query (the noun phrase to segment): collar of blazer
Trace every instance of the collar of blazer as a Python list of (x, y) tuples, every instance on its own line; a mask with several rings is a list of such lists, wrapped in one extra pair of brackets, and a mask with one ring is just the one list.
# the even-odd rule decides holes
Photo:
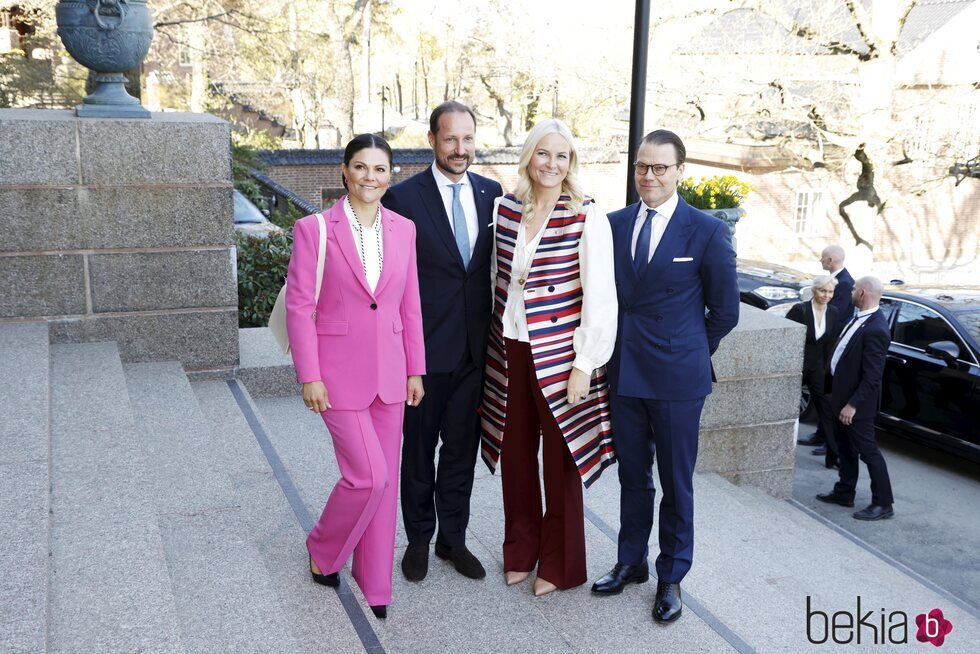
[[(442, 196), (430, 167), (420, 179), (419, 192), (423, 206), (435, 230), (458, 265), (463, 269), (463, 262), (450, 223), (450, 219), (446, 212)], [(473, 259), (480, 248), (479, 241), (488, 237), (489, 230), (487, 225), (491, 218), (491, 212), (494, 198), (490, 196), (481, 180), (477, 175), (467, 172), (467, 177), (473, 189), (478, 218), (478, 225), (479, 231)], [(474, 263), (471, 258), (470, 264)]]
[(614, 238), (618, 241), (620, 256), (617, 262), (621, 279), (629, 280), (629, 285), (634, 285), (641, 281), (655, 279), (672, 263), (674, 257), (685, 254), (680, 251), (688, 240), (691, 228), (690, 208), (682, 198), (678, 198), (678, 205), (669, 221), (652, 259), (644, 272), (642, 280), (637, 278), (632, 263), (632, 238), (636, 215), (640, 207), (639, 201), (618, 212), (618, 228)]
[(393, 259), (395, 252), (394, 233), (394, 217), (391, 211), (382, 206), (380, 208), (383, 233), (383, 241), (382, 245), (384, 261), (391, 262), (392, 265), (382, 265), (382, 272), (374, 291), (372, 292), (365, 276), (357, 245), (344, 208), (345, 196), (339, 200), (327, 211), (325, 215), (330, 233), (336, 241), (343, 256), (355, 277), (367, 294), (373, 298), (380, 294), (387, 282), (393, 268)]

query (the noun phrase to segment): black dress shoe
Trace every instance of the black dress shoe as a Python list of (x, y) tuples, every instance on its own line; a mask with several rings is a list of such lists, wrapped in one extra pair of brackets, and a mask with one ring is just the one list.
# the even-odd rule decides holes
[(486, 573), (484, 568), (478, 559), (463, 545), (455, 547), (448, 547), (437, 542), (434, 550), (437, 557), (449, 561), (459, 573), (466, 577), (473, 579), (481, 579), (485, 577)]
[(387, 605), (371, 605), (370, 608), (375, 617), (379, 619), (386, 619), (387, 615)]
[(810, 446), (815, 446), (824, 444), (825, 440), (824, 438), (820, 437), (815, 433), (814, 433), (807, 437), (798, 438), (797, 442), (799, 445)]
[(677, 619), (682, 613), (682, 601), (680, 584), (676, 583), (658, 582), (657, 591), (652, 614), (655, 620), (659, 622), (671, 622)]
[(312, 559), (311, 555), (309, 559), (310, 563), (310, 571), (314, 582), (318, 584), (335, 588), (339, 587), (340, 580), (339, 579), (339, 573), (334, 573), (325, 575), (323, 574), (314, 572)]
[(825, 494), (817, 494), (816, 499), (824, 503), (835, 504), (846, 507), (853, 507), (854, 503), (853, 499), (849, 499), (833, 491)]
[(423, 580), (427, 575), (429, 551), (427, 542), (424, 544), (409, 544), (403, 557), (401, 565), (403, 574), (407, 580), (415, 582)]
[(648, 561), (644, 560), (640, 565), (626, 565), (617, 562), (612, 570), (593, 584), (592, 591), (601, 594), (616, 594), (621, 593), (627, 583), (643, 583), (648, 581), (649, 577)]
[(855, 519), (867, 521), (872, 521), (884, 519), (889, 519), (895, 516), (892, 506), (884, 506), (872, 504), (865, 508), (852, 514)]
[(817, 456), (826, 456), (827, 452), (827, 448), (826, 444), (823, 444), (818, 447), (812, 450), (810, 454)]

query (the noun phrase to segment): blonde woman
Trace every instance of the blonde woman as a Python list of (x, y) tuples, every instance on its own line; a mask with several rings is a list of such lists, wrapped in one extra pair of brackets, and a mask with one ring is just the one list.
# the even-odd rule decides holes
[[(611, 230), (606, 216), (583, 191), (578, 180), (579, 165), (574, 140), (567, 126), (559, 120), (544, 120), (532, 128), (522, 148), (516, 192), (498, 199), (495, 208), (495, 246), (491, 267), (495, 298), (488, 353), (482, 413), (482, 455), (492, 471), (501, 460), (505, 526), (503, 550), (506, 584), (519, 584), (537, 567), (533, 590), (536, 596), (581, 585), (586, 579), (582, 486), (595, 482), (604, 468), (614, 462), (605, 365), (612, 353), (616, 334), (617, 307)], [(546, 511), (542, 512), (538, 465), (539, 443), (542, 451)]]
[(832, 274), (817, 275), (811, 280), (812, 298), (809, 302), (801, 302), (793, 305), (787, 313), (785, 317), (806, 326), (803, 368), (803, 383), (807, 385), (810, 391), (810, 397), (816, 408), (818, 423), (826, 437), (827, 445), (825, 464), (828, 469), (837, 464), (837, 450), (833, 435), (833, 414), (828, 397), (825, 394), (825, 372), (830, 361), (841, 326), (837, 309), (831, 303), (838, 281)]

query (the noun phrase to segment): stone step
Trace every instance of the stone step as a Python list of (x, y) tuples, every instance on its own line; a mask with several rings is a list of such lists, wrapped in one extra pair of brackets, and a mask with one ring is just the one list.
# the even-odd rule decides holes
[[(145, 484), (153, 499), (176, 603), (176, 612), (186, 652), (300, 652), (288, 627), (290, 619), (280, 602), (281, 593), (268, 569), (261, 549), (282, 521), (275, 511), (276, 498), (269, 470), (252, 441), (207, 417), (179, 362), (128, 364), (124, 371), (148, 465)], [(267, 497), (257, 495), (257, 486), (264, 486)], [(226, 384), (213, 381), (227, 393)]]
[(261, 568), (277, 598), (276, 618), (288, 631), (290, 647), (299, 652), (356, 652), (364, 649), (345, 611), (336, 591), (314, 584), (310, 578), (305, 543), (306, 531), (278, 480), (273, 465), (262, 449), (231, 389), (232, 384), (255, 419), (262, 420), (247, 390), (237, 382), (204, 381), (190, 384), (218, 448), (225, 452), (222, 463), (233, 481), (241, 513), (235, 520), (233, 537), (248, 541), (258, 561), (247, 565)]
[(253, 398), (268, 397), (294, 396), (300, 393), (291, 356), (283, 353), (269, 328), (239, 328), (239, 341), (240, 363), (237, 376), (245, 386)]
[(117, 347), (113, 342), (51, 346), (51, 568), (49, 588), (49, 652), (183, 652), (170, 577), (152, 495), (146, 482), (148, 470), (140, 436), (144, 426), (135, 424)]
[[(980, 638), (980, 620), (850, 540), (787, 504), (756, 490), (740, 488), (714, 475), (699, 475), (696, 486), (697, 540), (694, 568), (684, 584), (714, 614), (759, 651), (792, 651), (805, 642), (807, 625), (806, 600), (808, 596), (814, 608), (829, 614), (839, 611), (855, 612), (858, 595), (862, 597), (863, 613), (871, 609), (876, 624), (880, 624), (880, 609), (908, 613), (913, 640), (915, 616), (939, 606), (960, 631), (955, 642), (946, 642), (958, 651), (969, 651), (965, 644)], [(896, 520), (879, 523), (882, 529), (900, 529)], [(872, 632), (865, 629), (863, 637), (869, 639)]]
[(50, 487), (49, 477), (50, 357), (47, 325), (33, 324), (0, 324), (0, 515), (4, 518), (0, 522), (0, 567), (4, 572), (0, 577), (0, 646), (2, 652), (42, 652), (46, 650), (46, 593), (48, 574)]

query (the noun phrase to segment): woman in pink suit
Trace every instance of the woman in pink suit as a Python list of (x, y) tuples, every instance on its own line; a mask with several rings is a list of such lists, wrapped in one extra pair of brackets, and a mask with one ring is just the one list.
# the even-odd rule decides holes
[(366, 134), (355, 137), (346, 147), (342, 172), (347, 195), (324, 214), (327, 228), (326, 264), (318, 303), (314, 301), (319, 229), (316, 215), (296, 221), (286, 297), (287, 327), (293, 359), (307, 408), (320, 413), (331, 435), (341, 477), (332, 491), (321, 517), (307, 539), (312, 577), (318, 584), (339, 586), (339, 571), (353, 552), (352, 573), (376, 617), (385, 619), (391, 596), (400, 446), (405, 403), (415, 407), (423, 397), (424, 352), (421, 311), (416, 264), (414, 223), (379, 205), (391, 178), (392, 154), (389, 145), (377, 136)]

